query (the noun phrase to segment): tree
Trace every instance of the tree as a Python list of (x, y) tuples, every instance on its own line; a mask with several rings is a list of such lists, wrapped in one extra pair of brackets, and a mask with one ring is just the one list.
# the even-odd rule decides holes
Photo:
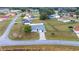
[(25, 12), (27, 10), (23, 8), (23, 9), (20, 10), (23, 12)]
[(48, 19), (48, 15), (56, 14), (55, 13), (55, 11), (51, 8), (40, 8), (39, 11), (40, 15), (40, 19), (43, 20)]
[(48, 15), (55, 14), (55, 11), (52, 9), (47, 9), (47, 13)]
[(46, 13), (42, 13), (41, 15), (40, 13), (40, 20), (44, 20), (48, 19), (48, 15)]
[(77, 10), (75, 11), (76, 15), (79, 15), (79, 10)]
[(79, 10), (76, 10), (75, 13), (77, 15), (76, 17), (78, 20), (79, 16)]
[(24, 32), (27, 32), (25, 33), (30, 32), (31, 32), (31, 26), (29, 25), (24, 25), (23, 28)]

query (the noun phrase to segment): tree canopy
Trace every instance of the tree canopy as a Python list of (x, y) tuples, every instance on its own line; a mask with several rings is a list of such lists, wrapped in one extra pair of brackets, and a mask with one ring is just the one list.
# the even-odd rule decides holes
[(39, 11), (40, 15), (40, 19), (43, 20), (48, 19), (48, 15), (50, 15), (55, 14), (55, 13), (54, 9), (50, 8), (40, 8)]

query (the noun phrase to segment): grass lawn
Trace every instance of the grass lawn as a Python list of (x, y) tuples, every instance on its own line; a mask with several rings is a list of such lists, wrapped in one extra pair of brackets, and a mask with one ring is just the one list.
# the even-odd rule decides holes
[[(78, 39), (75, 33), (71, 31), (68, 27), (70, 26), (79, 25), (79, 23), (65, 23), (59, 22), (55, 20), (48, 20), (46, 21), (45, 22), (46, 30), (47, 30), (46, 34), (46, 38), (49, 39), (53, 39), (51, 40), (56, 39), (57, 39), (60, 40), (58, 39), (63, 40), (77, 40)], [(49, 30), (49, 28), (50, 28), (50, 29)], [(53, 33), (55, 34), (52, 34)]]
[(23, 19), (23, 17), (19, 17), (17, 21), (16, 19), (16, 22), (21, 23)]
[(41, 21), (37, 19), (35, 19), (31, 22), (34, 23), (41, 23)]
[[(24, 32), (22, 28), (23, 26), (23, 24), (22, 23), (18, 23), (14, 25), (9, 35), (10, 39), (17, 40), (34, 40), (39, 39), (39, 34), (35, 32), (27, 33)], [(19, 21), (17, 22), (21, 21), (22, 17), (21, 19), (19, 19), (15, 22)]]
[(71, 46), (59, 45), (32, 45), (30, 46), (8, 46), (0, 47), (0, 50), (3, 51), (79, 51), (79, 47)]
[(10, 21), (14, 18), (12, 17), (8, 18), (10, 19), (0, 22), (0, 36), (3, 34), (7, 27), (10, 23)]

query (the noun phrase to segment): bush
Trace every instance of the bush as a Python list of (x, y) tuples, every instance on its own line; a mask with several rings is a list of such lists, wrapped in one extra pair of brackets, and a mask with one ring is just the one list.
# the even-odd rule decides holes
[(73, 26), (69, 26), (68, 29), (69, 27), (70, 32), (73, 32)]
[(39, 10), (40, 16), (40, 20), (44, 20), (49, 19), (48, 15), (56, 14), (55, 13), (55, 11), (53, 9), (49, 8), (40, 8)]
[(51, 33), (51, 35), (55, 35), (55, 33)]
[(73, 28), (73, 26), (68, 26), (68, 28)]
[(21, 17), (24, 17), (25, 15), (26, 14), (22, 14)]
[(44, 13), (45, 14), (40, 14), (40, 20), (44, 20), (48, 19), (48, 15)]
[(23, 28), (24, 32), (31, 32), (31, 26), (27, 25), (24, 25)]

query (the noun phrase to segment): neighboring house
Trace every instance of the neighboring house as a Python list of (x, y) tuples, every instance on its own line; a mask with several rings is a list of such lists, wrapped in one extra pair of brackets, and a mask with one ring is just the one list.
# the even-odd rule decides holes
[(53, 19), (54, 18), (58, 18), (56, 19), (60, 18), (60, 14), (59, 16), (58, 11), (55, 11), (55, 14), (49, 15), (48, 14), (48, 18)]
[(4, 16), (0, 18), (0, 21), (8, 20), (9, 16)]
[(23, 19), (22, 22), (24, 24), (30, 24), (31, 22), (31, 20)]
[(34, 16), (35, 18), (39, 16), (40, 14), (39, 15), (39, 10), (37, 9), (28, 9), (30, 10), (30, 14)]
[(69, 22), (71, 22), (71, 20), (59, 19), (56, 20), (66, 23)]
[(32, 21), (32, 19), (30, 15), (29, 16), (25, 16), (22, 21), (23, 24), (30, 24)]
[(17, 14), (21, 13), (21, 10), (10, 10), (11, 13), (16, 13)]
[(11, 11), (7, 8), (0, 8), (0, 13), (9, 13)]
[(76, 34), (79, 39), (79, 25), (74, 26), (74, 29), (73, 30)]
[(7, 16), (16, 16), (16, 13), (12, 12), (11, 12), (7, 14), (5, 15)]
[(33, 13), (31, 14), (39, 14), (39, 10), (37, 9), (31, 9), (29, 10)]
[(77, 26), (74, 26), (74, 31), (79, 34), (79, 25), (75, 25)]
[(51, 19), (54, 18), (60, 18), (60, 16), (55, 14), (47, 16)]

